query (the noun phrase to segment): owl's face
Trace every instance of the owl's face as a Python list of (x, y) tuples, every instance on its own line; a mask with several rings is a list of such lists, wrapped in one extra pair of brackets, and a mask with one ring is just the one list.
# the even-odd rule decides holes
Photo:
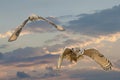
[(72, 48), (72, 51), (76, 53), (79, 53), (80, 52), (80, 48)]

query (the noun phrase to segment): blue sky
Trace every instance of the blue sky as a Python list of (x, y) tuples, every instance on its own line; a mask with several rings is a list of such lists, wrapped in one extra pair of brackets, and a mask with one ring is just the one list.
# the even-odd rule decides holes
[[(17, 74), (17, 72), (21, 72), (22, 76), (26, 74), (31, 76), (24, 79), (35, 79), (33, 80), (41, 79), (50, 80), (55, 79), (62, 80), (60, 79), (77, 80), (102, 80), (100, 79), (109, 80), (113, 80), (113, 74), (114, 76), (114, 80), (119, 80), (120, 78), (119, 73), (120, 75), (120, 56), (119, 52), (120, 42), (120, 15), (119, 17), (120, 11), (120, 0), (110, 0), (108, 1), (102, 0), (50, 0), (0, 0), (0, 11), (1, 9), (0, 18), (0, 46), (0, 79), (5, 80), (11, 80), (15, 79), (20, 80), (25, 78)], [(71, 47), (90, 48), (94, 48), (98, 50), (108, 58), (112, 62), (113, 66), (113, 70), (108, 72), (103, 71), (102, 68), (89, 58), (87, 57), (76, 64), (72, 64), (66, 61), (62, 66), (63, 67), (59, 73), (55, 71), (59, 54), (63, 51), (64, 47)], [(17, 40), (12, 42), (8, 42), (8, 39), (16, 27), (22, 23), (27, 17), (33, 13), (47, 18), (57, 24), (62, 26), (67, 30), (62, 32), (58, 31), (52, 26), (48, 24), (43, 21), (29, 22), (24, 28), (21, 34)]]
[(104, 9), (113, 7), (114, 5), (118, 5), (120, 2), (119, 0), (111, 0), (107, 1), (103, 0), (74, 0), (76, 1), (69, 0), (63, 1), (65, 0), (44, 0), (46, 1), (40, 0), (14, 0), (10, 1), (6, 0), (1, 0), (0, 3), (0, 7), (1, 13), (0, 18), (1, 16), (0, 20), (1, 22), (0, 26), (2, 27), (1, 33), (2, 32), (8, 31), (7, 30), (15, 27), (16, 26), (29, 15), (33, 13), (46, 17), (51, 16), (55, 16), (59, 17), (57, 16), (70, 15), (75, 15), (84, 13), (88, 13), (93, 12), (99, 10), (97, 11)]

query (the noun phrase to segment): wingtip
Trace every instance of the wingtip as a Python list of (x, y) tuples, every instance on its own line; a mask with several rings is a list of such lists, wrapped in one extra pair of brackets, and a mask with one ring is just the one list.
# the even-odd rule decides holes
[(61, 26), (57, 25), (57, 30), (61, 31), (65, 31), (65, 29)]
[(11, 42), (17, 40), (18, 36), (17, 37), (14, 33), (8, 40), (8, 42)]
[(9, 38), (8, 42), (11, 42), (16, 40), (10, 40)]
[(8, 40), (8, 42), (11, 42), (16, 40), (18, 38), (14, 38), (13, 40), (13, 34)]
[(106, 71), (112, 70), (112, 66), (113, 66), (111, 63), (105, 67), (102, 68)]
[(12, 42), (12, 40), (8, 40), (8, 42)]

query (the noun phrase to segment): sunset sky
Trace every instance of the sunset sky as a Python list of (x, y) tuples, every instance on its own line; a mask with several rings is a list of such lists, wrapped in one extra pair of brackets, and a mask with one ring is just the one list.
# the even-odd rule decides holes
[[(120, 80), (120, 52), (119, 54), (120, 44), (120, 0), (109, 0), (109, 2), (104, 0), (67, 0), (0, 0), (0, 11), (1, 9), (0, 18), (0, 55), (0, 80), (26, 80), (30, 79), (37, 80), (63, 80), (115, 80)], [(64, 47), (78, 47), (86, 49), (87, 48), (94, 48), (98, 50), (113, 63), (113, 67), (111, 71), (106, 72), (97, 64), (93, 60), (88, 57), (86, 57), (77, 63), (77, 64), (66, 61), (62, 64), (62, 68), (60, 71), (56, 71), (57, 60), (59, 56), (63, 51)], [(21, 34), (17, 40), (12, 42), (8, 42), (8, 39), (18, 25), (20, 25), (24, 20), (28, 18), (32, 14), (36, 14), (40, 16), (44, 17), (50, 20), (59, 25), (63, 26), (67, 31), (57, 31), (54, 27), (43, 21), (28, 22), (24, 28)]]

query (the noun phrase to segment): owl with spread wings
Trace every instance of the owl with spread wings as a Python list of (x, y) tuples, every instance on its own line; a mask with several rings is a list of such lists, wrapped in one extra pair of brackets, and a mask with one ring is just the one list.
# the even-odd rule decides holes
[(47, 19), (37, 15), (33, 14), (34, 15), (29, 16), (23, 23), (16, 28), (14, 32), (10, 37), (8, 41), (8, 42), (15, 41), (17, 39), (21, 32), (23, 28), (27, 23), (29, 21), (43, 20), (47, 22), (53, 26), (58, 30), (60, 31), (64, 31), (65, 29), (61, 26), (57, 25), (51, 21)]
[(106, 70), (111, 70), (112, 64), (106, 57), (97, 50), (95, 49), (87, 49), (73, 48), (65, 48), (63, 53), (59, 56), (57, 68), (60, 69), (61, 67), (61, 66), (63, 59), (67, 59), (71, 61), (69, 62), (74, 62), (72, 61), (76, 62), (80, 59), (83, 59), (85, 55), (86, 56), (87, 56), (94, 60), (94, 61), (100, 65), (103, 69), (103, 70), (108, 71)]

